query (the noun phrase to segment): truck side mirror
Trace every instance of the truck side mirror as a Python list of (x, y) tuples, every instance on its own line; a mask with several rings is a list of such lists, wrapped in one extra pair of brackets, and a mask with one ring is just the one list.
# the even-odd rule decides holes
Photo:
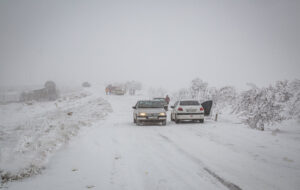
[(136, 106), (131, 107), (134, 109), (136, 109)]

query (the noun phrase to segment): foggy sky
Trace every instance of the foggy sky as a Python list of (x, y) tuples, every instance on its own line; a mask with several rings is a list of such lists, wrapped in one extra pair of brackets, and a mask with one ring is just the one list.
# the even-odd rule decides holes
[(80, 1), (26, 0), (0, 0), (0, 85), (42, 84), (47, 80), (53, 80), (58, 83), (65, 83), (80, 84), (85, 81), (106, 83), (112, 81), (137, 80), (149, 85), (175, 89), (186, 86), (193, 78), (199, 77), (213, 86), (232, 85), (242, 88), (248, 81), (260, 85), (267, 85), (277, 80), (300, 78), (300, 36), (300, 1), (253, 0), (248, 1), (116, 1), (84, 0)]

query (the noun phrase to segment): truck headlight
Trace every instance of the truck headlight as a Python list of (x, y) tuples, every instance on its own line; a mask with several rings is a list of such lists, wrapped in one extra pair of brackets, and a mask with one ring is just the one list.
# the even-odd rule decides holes
[(162, 112), (163, 113), (159, 113), (159, 116), (166, 116), (166, 114)]
[(139, 113), (139, 116), (146, 116), (148, 114), (141, 112), (143, 113)]

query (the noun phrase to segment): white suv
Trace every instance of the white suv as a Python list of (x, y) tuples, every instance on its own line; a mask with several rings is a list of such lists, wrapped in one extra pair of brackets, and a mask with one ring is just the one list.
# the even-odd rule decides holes
[(185, 120), (198, 121), (201, 123), (205, 122), (204, 121), (204, 109), (200, 103), (196, 100), (180, 100), (175, 103), (174, 106), (171, 106), (172, 110), (171, 115), (171, 120), (177, 122), (175, 123), (179, 123), (181, 120)]

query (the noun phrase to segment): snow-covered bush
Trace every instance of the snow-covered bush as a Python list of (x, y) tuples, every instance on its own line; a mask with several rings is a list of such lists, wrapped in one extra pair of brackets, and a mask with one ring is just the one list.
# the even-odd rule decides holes
[(276, 97), (277, 97), (279, 103), (283, 104), (285, 112), (284, 113), (285, 117), (288, 119), (296, 119), (300, 120), (300, 80), (296, 80), (298, 79), (291, 81), (278, 81), (275, 86), (276, 93)]
[(248, 125), (252, 128), (255, 128), (263, 130), (266, 124), (271, 124), (282, 121), (285, 117), (283, 116), (284, 106), (279, 100), (283, 96), (278, 96), (277, 89), (272, 86), (265, 88), (259, 88), (253, 84), (251, 84), (251, 89), (245, 91), (240, 94), (235, 106), (234, 112), (238, 114), (242, 119), (243, 122)]
[(292, 81), (277, 81), (275, 84), (268, 87), (260, 88), (253, 84), (249, 84), (250, 89), (239, 94), (233, 86), (225, 86), (221, 88), (209, 87), (208, 84), (199, 78), (197, 78), (192, 80), (189, 88), (183, 88), (172, 94), (175, 101), (186, 98), (190, 98), (197, 99), (201, 102), (208, 100), (213, 100), (213, 105), (212, 112), (215, 114), (222, 113), (223, 110), (231, 110), (241, 118), (243, 122), (251, 127), (264, 130), (265, 125), (272, 124), (288, 119), (298, 119), (300, 122), (300, 80), (297, 79)]
[(255, 85), (251, 85), (251, 89), (243, 92), (239, 95), (238, 99), (234, 108), (234, 112), (241, 116), (244, 122), (253, 128), (264, 129), (265, 124), (272, 124), (283, 120), (292, 119), (300, 119), (300, 80), (296, 80), (290, 81), (285, 80), (283, 81), (276, 81), (275, 85), (271, 85), (266, 88), (259, 88)]
[(219, 113), (225, 108), (233, 105), (235, 100), (236, 100), (237, 94), (236, 90), (234, 87), (230, 86), (226, 86), (219, 89), (218, 89), (214, 87), (209, 88), (207, 92), (207, 97), (213, 101), (214, 113)]
[(232, 105), (237, 95), (236, 90), (234, 87), (230, 86), (226, 86), (219, 89), (215, 87), (209, 87), (207, 82), (205, 82), (199, 78), (196, 78), (191, 81), (191, 84), (189, 88), (183, 88), (173, 94), (173, 96), (174, 100), (187, 99), (196, 99), (200, 101), (198, 102), (203, 102), (208, 100), (212, 100), (213, 102), (213, 110), (211, 110), (215, 113), (220, 113), (222, 109), (223, 109), (229, 106), (227, 105)]

